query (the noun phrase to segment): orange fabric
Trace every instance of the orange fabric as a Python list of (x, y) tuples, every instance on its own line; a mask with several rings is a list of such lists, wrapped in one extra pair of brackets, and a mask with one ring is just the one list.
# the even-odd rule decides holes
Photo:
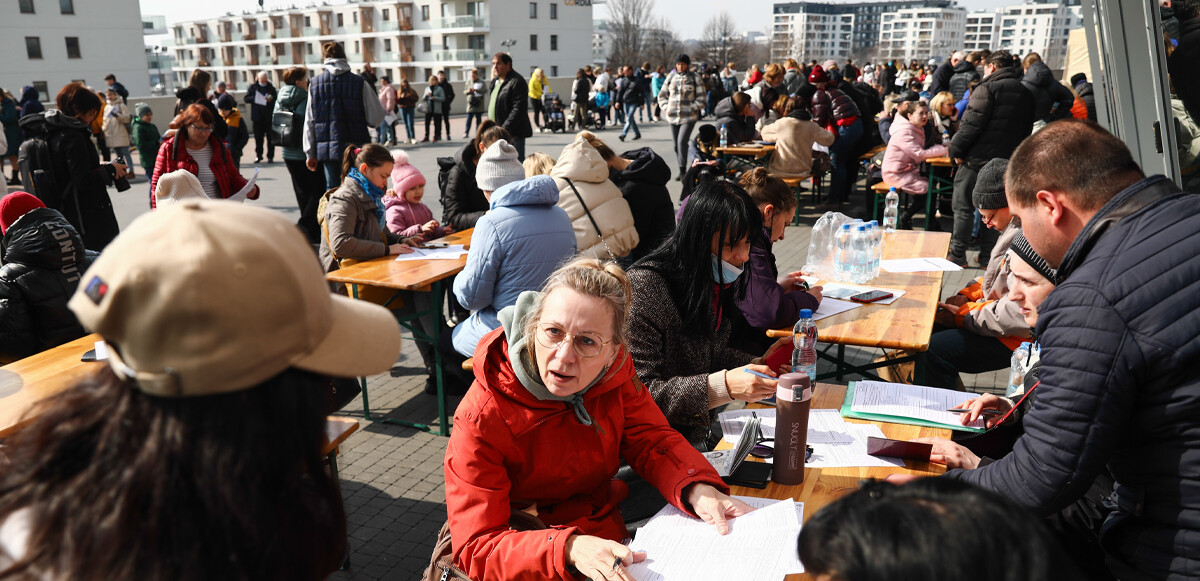
[(1071, 114), (1075, 119), (1086, 120), (1088, 119), (1088, 112), (1086, 104), (1081, 97), (1076, 96), (1071, 109)]
[(971, 284), (956, 293), (966, 297), (971, 301), (979, 301), (983, 299), (982, 284), (982, 277), (977, 277)]
[[(980, 309), (994, 301), (975, 301), (966, 303), (960, 306), (954, 317), (956, 326), (963, 327), (963, 320), (965, 315), (972, 311)], [(1011, 350), (1015, 350), (1021, 343), (1030, 340), (1026, 338), (1007, 336), (1001, 336), (996, 338)], [(977, 282), (971, 286), (978, 286)]]

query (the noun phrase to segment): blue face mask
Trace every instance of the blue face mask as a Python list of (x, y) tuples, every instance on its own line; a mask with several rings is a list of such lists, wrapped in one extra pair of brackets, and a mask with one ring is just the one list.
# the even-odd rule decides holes
[(712, 274), (714, 282), (721, 284), (731, 284), (742, 274), (743, 269), (735, 266), (725, 261), (720, 259), (714, 254), (710, 253), (712, 264)]

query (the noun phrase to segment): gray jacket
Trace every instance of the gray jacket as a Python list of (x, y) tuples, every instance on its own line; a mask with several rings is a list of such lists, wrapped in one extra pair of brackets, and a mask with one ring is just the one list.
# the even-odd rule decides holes
[(1030, 330), (1019, 310), (1019, 306), (1008, 298), (1009, 285), (1007, 279), (1010, 273), (1009, 264), (1006, 254), (1020, 227), (1010, 226), (1000, 236), (991, 253), (989, 265), (982, 279), (981, 288), (984, 299), (993, 301), (983, 307), (972, 311), (963, 317), (963, 327), (977, 335), (996, 337), (1004, 336), (1030, 338)]
[(349, 258), (363, 260), (381, 257), (388, 254), (388, 246), (403, 241), (402, 237), (387, 230), (381, 226), (375, 210), (376, 204), (353, 179), (347, 177), (339, 188), (331, 194), (325, 210), (325, 222), (327, 234), (323, 231), (319, 255), (326, 273), (338, 269), (338, 260)]

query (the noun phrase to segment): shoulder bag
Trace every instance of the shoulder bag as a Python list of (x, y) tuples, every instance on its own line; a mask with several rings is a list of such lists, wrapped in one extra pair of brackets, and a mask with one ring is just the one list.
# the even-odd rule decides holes
[(572, 190), (580, 203), (593, 226), (597, 234), (609, 255), (612, 260), (618, 260), (605, 240), (600, 228), (591, 213), (588, 207), (580, 194), (570, 179), (564, 177), (564, 179)]
[(297, 125), (299, 117), (295, 115), (294, 109), (279, 109), (273, 113), (269, 130), (269, 141), (272, 145), (290, 148), (302, 148), (303, 128)]

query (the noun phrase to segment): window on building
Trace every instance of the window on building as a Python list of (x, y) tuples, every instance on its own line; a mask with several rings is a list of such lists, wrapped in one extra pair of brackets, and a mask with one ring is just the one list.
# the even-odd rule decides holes
[(246, 55), (245, 54), (245, 47), (239, 47), (239, 57), (243, 59)]
[(421, 16), (423, 21), (427, 21), (430, 20), (430, 13), (428, 4), (421, 7)]
[(79, 37), (66, 37), (66, 49), (68, 58), (73, 59), (81, 59)]
[(551, 68), (551, 77), (557, 77), (558, 75), (558, 66), (556, 65), (552, 65)]
[(555, 20), (558, 18), (557, 3), (549, 3), (549, 19)]
[(27, 14), (31, 14), (35, 13), (34, 4), (33, 0), (19, 0), (19, 7), (20, 13)]
[(308, 44), (306, 43), (307, 50), (307, 54), (309, 55), (313, 55), (314, 53), (313, 45), (312, 44)]
[(310, 27), (312, 26), (311, 17), (309, 16), (305, 16), (304, 19), (304, 26), (306, 27)]
[(422, 42), (423, 50), (428, 53), (432, 51), (432, 45), (430, 37), (423, 37)]
[(558, 51), (558, 35), (550, 35), (550, 51)]
[(336, 26), (340, 28), (344, 27), (344, 14), (340, 13), (339, 13), (337, 14), (336, 15)]
[(359, 22), (358, 13), (359, 12), (355, 11), (353, 12), (352, 13), (352, 21), (355, 25)]
[(382, 20), (385, 21), (389, 21), (390, 19), (390, 10), (388, 9), (383, 9), (382, 12)]
[(73, 0), (60, 0), (60, 8), (61, 14), (73, 15), (75, 12), (73, 4)]
[(361, 52), (360, 41), (355, 40), (357, 41), (354, 41), (354, 48), (353, 53), (357, 54)]
[(49, 95), (48, 87), (48, 83), (45, 81), (33, 81), (32, 84), (33, 88), (38, 91), (39, 95)]
[(431, 68), (424, 68), (424, 73), (423, 77), (424, 79), (428, 79), (429, 77), (433, 76), (433, 73)]
[(392, 48), (391, 47), (391, 39), (384, 39), (384, 51), (387, 52), (391, 52)]
[(530, 19), (537, 19), (537, 2), (529, 2)]
[(449, 36), (447, 35), (443, 35), (442, 40), (442, 49), (445, 50), (449, 50)]
[(530, 37), (530, 51), (538, 51), (538, 38), (536, 34), (532, 34)]
[(27, 58), (32, 59), (43, 59), (42, 54), (39, 37), (25, 37), (27, 53)]

